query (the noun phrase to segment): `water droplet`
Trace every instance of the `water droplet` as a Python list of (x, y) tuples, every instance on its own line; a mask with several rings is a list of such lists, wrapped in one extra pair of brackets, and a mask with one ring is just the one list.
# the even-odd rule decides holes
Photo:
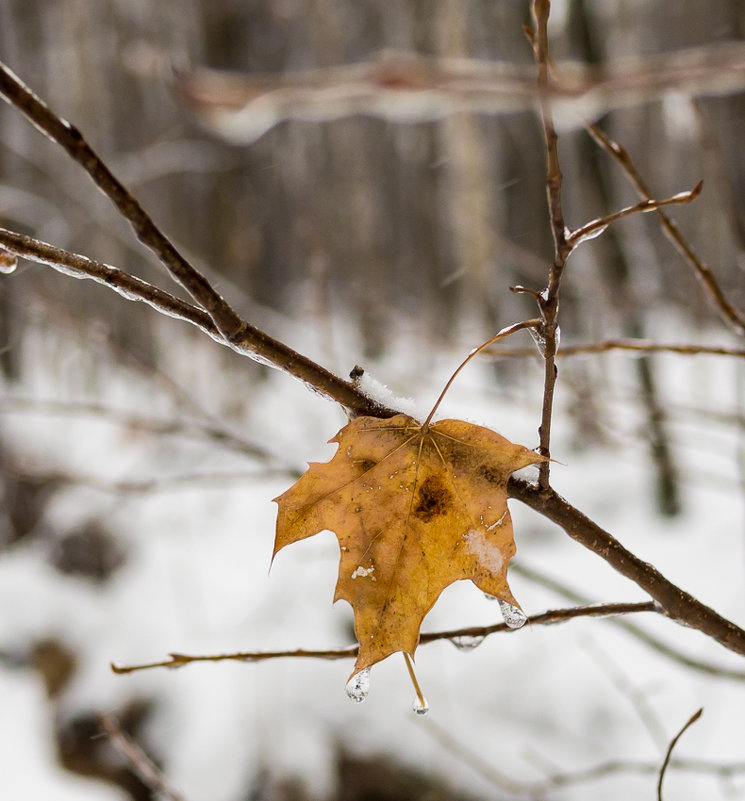
[(356, 674), (350, 679), (345, 688), (347, 696), (356, 703), (361, 703), (367, 698), (370, 686), (370, 668), (366, 668)]
[(500, 610), (502, 614), (505, 623), (509, 628), (516, 629), (522, 627), (527, 621), (527, 617), (520, 609), (505, 601), (499, 599)]
[(0, 249), (0, 273), (6, 274), (10, 274), (14, 272), (17, 266), (17, 259), (15, 255), (6, 251)]
[(484, 641), (485, 637), (483, 636), (459, 636), (450, 638), (450, 642), (459, 650), (468, 651), (475, 649)]
[(412, 711), (419, 715), (426, 715), (429, 711), (429, 706), (426, 698), (420, 699), (417, 695), (412, 702)]
[(495, 596), (488, 593), (484, 593), (484, 596), (486, 600), (490, 601), (494, 601), (498, 600)]

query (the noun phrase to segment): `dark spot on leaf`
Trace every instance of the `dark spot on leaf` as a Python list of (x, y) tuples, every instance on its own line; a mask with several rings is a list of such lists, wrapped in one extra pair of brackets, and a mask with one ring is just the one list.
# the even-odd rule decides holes
[(452, 501), (452, 495), (439, 477), (429, 475), (418, 489), (412, 514), (425, 522), (429, 522), (435, 517), (446, 513)]
[(503, 476), (501, 472), (487, 465), (482, 465), (479, 469), (479, 475), (491, 484), (497, 485), (503, 482)]
[(363, 473), (367, 472), (372, 469), (377, 465), (377, 462), (370, 460), (363, 460), (358, 464), (360, 464), (360, 468)]

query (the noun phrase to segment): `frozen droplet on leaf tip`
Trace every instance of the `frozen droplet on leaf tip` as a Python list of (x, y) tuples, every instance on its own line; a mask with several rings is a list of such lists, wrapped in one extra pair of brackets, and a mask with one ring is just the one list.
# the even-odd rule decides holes
[(348, 697), (356, 703), (361, 703), (366, 699), (369, 693), (370, 683), (370, 668), (365, 668), (353, 676), (348, 682), (345, 689)]
[(429, 706), (426, 698), (422, 697), (421, 699), (416, 695), (412, 703), (412, 711), (419, 715), (426, 715), (429, 711)]
[(522, 627), (527, 621), (526, 615), (517, 607), (503, 600), (499, 599), (500, 610), (502, 614), (505, 623), (509, 628), (516, 629)]
[(475, 649), (484, 641), (485, 637), (483, 635), (471, 636), (465, 635), (463, 636), (458, 636), (450, 638), (450, 642), (459, 650), (468, 651)]

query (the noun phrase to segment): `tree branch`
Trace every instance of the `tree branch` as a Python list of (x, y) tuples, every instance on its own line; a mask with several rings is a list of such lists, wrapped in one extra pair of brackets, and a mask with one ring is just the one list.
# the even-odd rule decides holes
[[(563, 345), (556, 355), (562, 358), (572, 356), (600, 353), (604, 353), (616, 350), (645, 353), (651, 352), (666, 353), (681, 355), (714, 355), (745, 358), (745, 349), (691, 344), (670, 344), (654, 343), (647, 340), (637, 339), (611, 339), (599, 342), (573, 345)], [(489, 348), (483, 352), (494, 357), (533, 357), (537, 354), (534, 348), (507, 349)]]
[[(717, 308), (723, 320), (739, 335), (745, 335), (745, 316), (730, 303), (709, 266), (699, 258), (695, 251), (682, 234), (675, 221), (661, 208), (656, 208), (656, 212), (665, 234), (676, 249), (692, 267), (701, 284)], [(612, 139), (597, 125), (586, 123), (585, 127), (597, 144), (612, 156), (619, 164), (640, 196), (645, 200), (651, 200), (651, 193), (646, 183), (636, 169), (626, 149)]]
[(575, 540), (607, 561), (612, 567), (644, 589), (659, 604), (661, 613), (682, 624), (699, 630), (734, 652), (745, 656), (745, 631), (726, 619), (668, 580), (655, 568), (626, 549), (611, 535), (562, 498), (553, 489), (545, 490), (513, 477), (508, 484), (508, 495), (521, 501), (560, 526)]
[(663, 801), (662, 792), (663, 779), (671, 757), (673, 749), (681, 737), (688, 728), (700, 718), (703, 712), (703, 708), (699, 708), (688, 720), (670, 743), (660, 770), (657, 787), (657, 795), (658, 801)]
[[(543, 321), (541, 332), (543, 341), (544, 371), (544, 388), (541, 419), (539, 430), (540, 445), (538, 449), (543, 456), (550, 457), (550, 444), (554, 393), (557, 376), (556, 357), (560, 284), (566, 260), (572, 249), (567, 240), (561, 199), (562, 179), (558, 153), (558, 137), (553, 120), (550, 102), (551, 79), (548, 46), (548, 21), (550, 13), (550, 0), (535, 0), (533, 10), (537, 28), (531, 39), (538, 70), (538, 84), (541, 117), (546, 145), (546, 187), (554, 246), (554, 261), (550, 268), (547, 285), (537, 298)], [(539, 484), (544, 490), (549, 487), (550, 462), (546, 461), (539, 466)]]
[(170, 787), (163, 774), (139, 745), (126, 734), (116, 718), (110, 714), (101, 714), (98, 719), (101, 727), (109, 737), (111, 742), (127, 761), (137, 776), (152, 790), (167, 801), (184, 801), (183, 796)]
[(570, 232), (566, 237), (567, 244), (572, 250), (583, 241), (601, 234), (609, 224), (628, 216), (639, 213), (648, 213), (669, 205), (679, 205), (691, 203), (699, 197), (703, 187), (703, 183), (701, 180), (692, 190), (679, 193), (671, 197), (659, 200), (645, 199), (634, 205), (627, 207), (594, 220)]
[[(168, 660), (129, 666), (110, 665), (114, 673), (123, 674), (161, 667), (176, 668), (195, 662), (243, 661), (252, 662), (283, 658), (317, 658), (331, 660), (353, 658), (357, 656), (358, 646), (354, 645), (350, 647), (318, 650), (298, 649), (291, 650), (239, 652), (215, 655), (189, 655), (177, 653), (171, 653)], [(608, 617), (640, 612), (660, 612), (655, 602), (637, 602), (635, 603), (610, 603), (560, 609), (547, 611), (529, 618), (529, 625), (549, 625), (585, 617)], [(501, 622), (490, 626), (469, 627), (436, 632), (422, 633), (418, 644), (427, 644), (439, 640), (463, 637), (483, 638), (493, 633), (512, 632), (518, 631)]]
[(214, 289), (204, 276), (184, 258), (170, 241), (160, 230), (133, 195), (117, 179), (86, 141), (78, 129), (58, 116), (0, 61), (0, 92), (9, 103), (17, 108), (40, 130), (64, 149), (73, 160), (82, 166), (97, 186), (111, 201), (131, 226), (139, 240), (154, 253), (171, 274), (205, 310), (224, 339), (235, 350), (258, 361), (286, 372), (321, 394), (340, 403), (353, 413), (382, 417), (392, 416), (393, 412), (365, 395), (361, 391), (242, 319)]

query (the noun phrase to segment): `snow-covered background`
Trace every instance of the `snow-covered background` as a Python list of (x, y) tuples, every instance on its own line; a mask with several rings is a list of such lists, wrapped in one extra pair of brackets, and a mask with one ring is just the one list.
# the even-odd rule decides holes
[[(457, 750), (462, 748), (516, 782), (540, 783), (548, 773), (570, 773), (609, 761), (638, 761), (658, 766), (671, 736), (700, 705), (706, 714), (685, 736), (677, 755), (718, 764), (743, 761), (745, 703), (739, 681), (700, 674), (658, 654), (608, 621), (588, 620), (491, 636), (472, 651), (459, 650), (446, 641), (420, 647), (416, 668), (432, 709), (426, 718), (409, 711), (413, 694), (403, 662), (395, 656), (373, 669), (370, 696), (362, 706), (350, 703), (343, 690), (351, 663), (293, 659), (252, 664), (202, 664), (117, 677), (108, 665), (163, 660), (170, 651), (201, 654), (349, 645), (351, 613), (344, 603), (330, 606), (339, 554), (330, 532), (281, 552), (269, 574), (276, 497), (292, 480), (292, 467), (331, 456), (332, 446), (323, 444), (344, 421), (338, 410), (278, 373), (255, 385), (251, 363), (230, 379), (211, 365), (220, 348), (209, 340), (174, 344), (174, 320), (157, 325), (174, 365), (187, 361), (205, 371), (191, 391), (218, 415), (221, 386), (250, 399), (241, 415), (222, 415), (225, 427), (273, 454), (290, 472), (265, 476), (266, 462), (198, 438), (194, 415), (184, 415), (144, 377), (101, 363), (84, 388), (73, 365), (91, 354), (64, 343), (70, 361), (62, 370), (45, 335), (23, 343), (33, 369), (20, 406), (9, 407), (18, 390), (3, 393), (3, 445), (27, 471), (40, 466), (73, 482), (56, 488), (37, 524), (45, 532), (5, 551), (0, 562), (0, 650), (21, 656), (35, 643), (54, 638), (74, 651), (77, 666), (68, 686), (50, 704), (38, 672), (2, 664), (2, 793), (13, 798), (124, 796), (72, 777), (55, 765), (51, 723), (94, 711), (119, 712), (136, 697), (154, 702), (143, 733), (171, 781), (190, 799), (240, 799), (261, 770), (278, 782), (294, 776), (317, 798), (333, 791), (338, 748), (360, 755), (384, 755), (427, 775), (441, 776), (457, 791), (495, 798), (495, 787)], [(626, 432), (625, 445), (579, 453), (571, 443), (561, 391), (553, 476), (558, 490), (666, 575), (736, 622), (745, 619), (742, 497), (737, 489), (737, 446), (731, 426), (678, 421), (674, 441), (684, 480), (685, 514), (670, 522), (654, 515), (648, 470), (633, 434), (639, 411), (627, 400), (612, 407), (615, 431)], [(514, 564), (544, 573), (593, 601), (642, 600), (643, 593), (534, 513), (511, 501), (519, 552)], [(499, 386), (485, 362), (471, 364), (454, 385), (441, 411), (493, 426), (517, 441), (534, 444), (540, 384), (540, 365), (531, 359), (520, 387)], [(669, 356), (660, 358), (666, 400), (735, 415), (736, 361)], [(62, 539), (95, 520), (114, 536), (126, 560), (103, 585), (56, 570), (49, 562)], [(423, 366), (414, 341), (396, 348), (370, 371), (426, 408), (465, 349), (442, 350)], [(500, 614), (471, 584), (449, 588), (425, 621), (424, 630), (494, 623)], [(697, 633), (648, 615), (635, 621), (641, 630), (688, 655), (742, 673), (742, 660)], [(717, 782), (709, 775), (670, 771), (668, 791), (677, 798), (726, 797), (729, 784), (744, 790), (743, 778)], [(518, 572), (510, 581), (527, 614), (572, 604)], [(65, 407), (93, 399), (109, 412), (179, 424), (175, 434), (150, 434), (110, 417)], [(655, 774), (620, 775), (602, 781), (603, 797), (620, 799), (651, 790)], [(583, 782), (548, 796), (589, 800), (600, 791), (596, 782)], [(612, 391), (621, 398), (630, 360), (608, 355), (614, 362)], [(148, 491), (110, 491), (118, 483), (151, 481)], [(167, 484), (169, 476), (199, 475), (194, 481)], [(33, 399), (53, 400), (60, 408), (34, 407)]]
[[(699, 633), (649, 613), (618, 621), (590, 619), (493, 635), (469, 651), (442, 640), (419, 648), (416, 670), (431, 709), (425, 717), (411, 713), (412, 686), (398, 654), (373, 668), (367, 702), (354, 705), (343, 692), (352, 662), (303, 659), (208, 663), (117, 676), (109, 668), (187, 655), (351, 645), (351, 609), (332, 603), (339, 548), (330, 531), (281, 551), (270, 570), (277, 497), (310, 462), (329, 459), (343, 412), (286, 376), (236, 356), (185, 324), (28, 262), (0, 277), (0, 463), (0, 799), (145, 799), (95, 725), (95, 715), (112, 712), (128, 727), (187, 801), (407, 798), (543, 798), (566, 801), (652, 797), (669, 741), (699, 707), (705, 712), (679, 742), (665, 780), (665, 797), (682, 801), (745, 797), (745, 661)], [(465, 354), (500, 328), (534, 313), (531, 298), (507, 292), (515, 282), (541, 287), (550, 255), (539, 132), (532, 116), (472, 117), (413, 125), (365, 120), (283, 123), (248, 149), (232, 149), (201, 130), (154, 76), (149, 59), (167, 53), (227, 67), (278, 71), (353, 60), (384, 45), (529, 62), (519, 24), (529, 6), (509, 0), (438, 4), (432, 18), (416, 14), (418, 3), (335, 0), (323, 3), (163, 0), (159, 3), (9, 0), (0, 6), (2, 57), (84, 131), (175, 239), (247, 319), (343, 376), (361, 363), (368, 387), (388, 391), (424, 416)], [(561, 494), (674, 582), (739, 625), (745, 625), (745, 378), (741, 358), (655, 354), (647, 363), (654, 388), (644, 388), (637, 355), (615, 352), (562, 359), (554, 425), (552, 482)], [(632, 335), (659, 342), (740, 346), (648, 216), (623, 223), (573, 254), (564, 280), (563, 343)], [(695, 210), (679, 209), (680, 220), (736, 304), (744, 297), (737, 200), (722, 183), (722, 163), (736, 186), (743, 169), (741, 97), (697, 107), (677, 93), (661, 102), (621, 111), (607, 121), (665, 195), (708, 181)], [(169, 281), (83, 175), (7, 106), (0, 111), (0, 224), (115, 264), (168, 288)], [(668, 3), (572, 2), (554, 2), (556, 53), (578, 57), (577, 19), (603, 44), (607, 60), (743, 37), (738, 2), (692, 2), (675, 16)], [(527, 615), (578, 603), (646, 600), (641, 590), (532, 511), (510, 501), (518, 550), (509, 583)], [(471, 420), (534, 448), (540, 416), (543, 368), (537, 354), (522, 359), (477, 358), (459, 375), (439, 414)], [(580, 135), (562, 134), (568, 219), (575, 225), (634, 199), (610, 164), (604, 195)], [(495, 623), (500, 611), (468, 582), (449, 587), (425, 621), (424, 631)], [(651, 455), (650, 403), (661, 409), (680, 512), (660, 514), (659, 463)], [(533, 347), (523, 332), (513, 345)]]

